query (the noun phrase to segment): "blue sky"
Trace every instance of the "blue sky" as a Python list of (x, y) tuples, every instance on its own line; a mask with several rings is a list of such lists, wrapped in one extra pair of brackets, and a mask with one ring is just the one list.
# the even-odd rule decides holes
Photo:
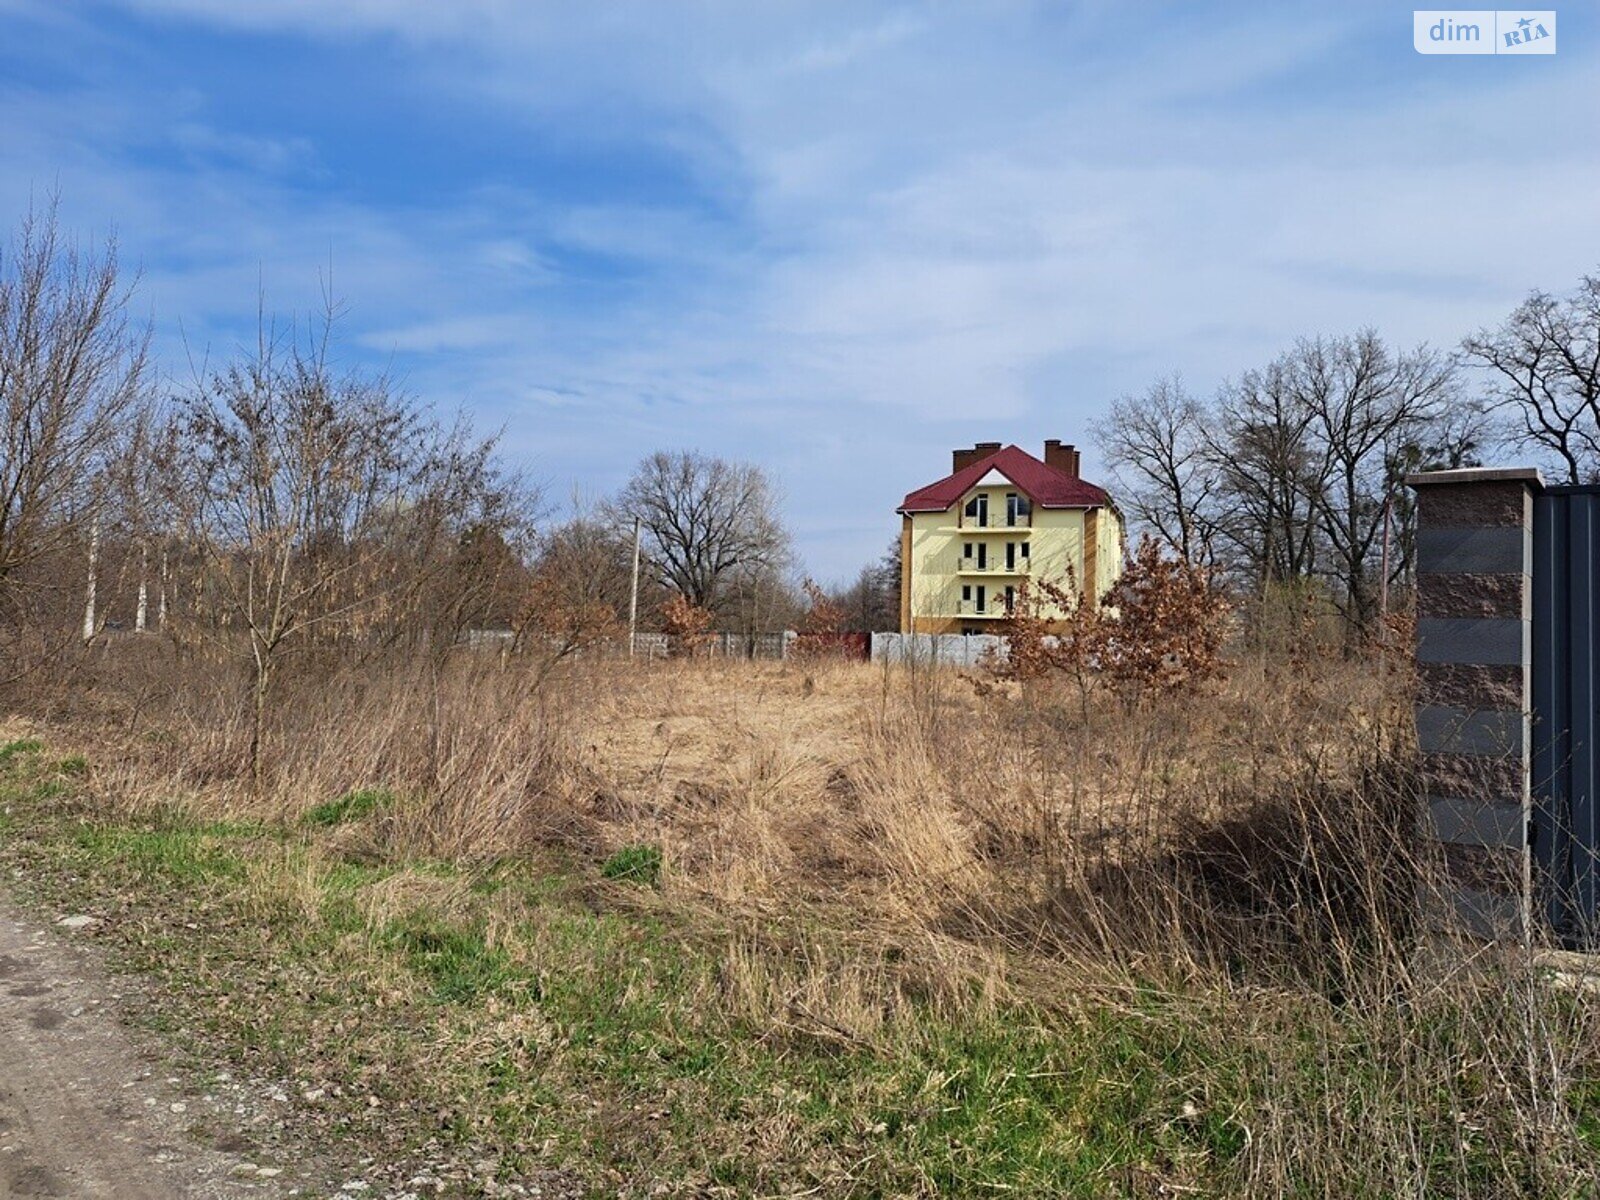
[(686, 446), (761, 463), (779, 481), (804, 567), (840, 581), (889, 543), (901, 494), (946, 472), (950, 447), (976, 440), (1080, 441), (1108, 401), (1175, 370), (1200, 393), (1306, 335), (1375, 325), (1397, 341), (1447, 344), (1506, 313), (1531, 286), (1563, 289), (1600, 264), (1600, 70), (1592, 5), (1561, 7), (1555, 57), (1419, 57), (1411, 47), (1411, 9), (1390, 4), (852, 3), (716, 0), (575, 4), (509, 0), (0, 0), (0, 219), (58, 188), (67, 225), (88, 235), (115, 225), (170, 374), (183, 375), (186, 347), (226, 354), (252, 329), (260, 281), (280, 313), (313, 310), (326, 273), (346, 305), (345, 354), (392, 370), (439, 409), (465, 408), (542, 481), (555, 507), (613, 490), (651, 449)]

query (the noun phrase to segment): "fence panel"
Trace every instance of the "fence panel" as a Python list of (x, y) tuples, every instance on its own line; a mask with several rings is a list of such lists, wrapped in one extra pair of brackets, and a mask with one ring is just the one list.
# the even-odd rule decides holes
[(989, 654), (1003, 659), (1009, 646), (1005, 637), (996, 635), (875, 633), (871, 637), (871, 659), (875, 661), (917, 666), (944, 666), (970, 669), (979, 666)]
[(1596, 796), (1600, 775), (1600, 664), (1596, 664), (1600, 645), (1600, 488), (1546, 488), (1534, 499), (1533, 642), (1532, 687), (1534, 716), (1532, 776), (1533, 804), (1532, 840), (1545, 914), (1557, 934), (1570, 945), (1592, 946), (1596, 943), (1600, 842)]
[(1443, 851), (1436, 858), (1443, 895), (1466, 928), (1490, 937), (1551, 932), (1569, 947), (1600, 947), (1600, 806), (1600, 541), (1600, 487), (1547, 487), (1534, 469), (1465, 468), (1408, 477), (1418, 491), (1417, 576), (1417, 733), (1426, 802), (1425, 834)]

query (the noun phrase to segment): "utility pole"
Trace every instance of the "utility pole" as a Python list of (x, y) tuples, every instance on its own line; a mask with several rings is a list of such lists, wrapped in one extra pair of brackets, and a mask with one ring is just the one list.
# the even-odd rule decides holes
[(147, 623), (149, 548), (148, 541), (141, 539), (140, 548), (140, 562), (135, 624), (135, 631), (142, 634), (146, 631)]
[(159, 572), (159, 585), (157, 615), (157, 628), (165, 630), (168, 607), (167, 591), (169, 579), (168, 542), (164, 537), (161, 550)]
[[(1387, 674), (1389, 586), (1391, 543), (1390, 533), (1395, 485), (1391, 482), (1385, 498), (1382, 514), (1382, 537), (1378, 643), (1378, 672), (1380, 695), (1386, 690)], [(1379, 727), (1380, 739), (1382, 732), (1382, 722)]]
[(91, 519), (84, 615), (82, 632), (85, 645), (92, 641), (97, 631), (96, 610), (97, 577), (100, 545), (100, 529), (98, 511)]
[(635, 517), (634, 522), (629, 624), (629, 657), (633, 657), (635, 652), (638, 600), (641, 535), (641, 523), (639, 518)]
[(1388, 640), (1388, 611), (1391, 546), (1391, 524), (1394, 494), (1394, 489), (1392, 484), (1386, 494), (1382, 514), (1381, 569), (1380, 582), (1379, 617), (1379, 639), (1380, 647), (1386, 648)]

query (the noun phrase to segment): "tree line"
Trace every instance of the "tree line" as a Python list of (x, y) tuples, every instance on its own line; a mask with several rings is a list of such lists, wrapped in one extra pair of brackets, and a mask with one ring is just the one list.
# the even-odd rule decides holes
[(82, 246), (62, 233), (53, 203), (25, 218), (0, 256), (0, 687), (44, 677), (76, 646), (103, 644), (123, 633), (159, 633), (181, 652), (234, 664), (248, 680), (251, 763), (259, 767), (270, 708), (289, 663), (370, 660), (388, 651), (433, 652), (488, 634), (497, 645), (536, 646), (546, 662), (623, 632), (630, 616), (650, 629), (672, 597), (726, 629), (755, 631), (792, 625), (807, 603), (789, 577), (792, 558), (775, 488), (760, 468), (690, 451), (651, 454), (616, 495), (553, 521), (537, 487), (504, 460), (497, 435), (479, 435), (463, 417), (442, 417), (384, 373), (341, 365), (337, 335), (341, 313), (330, 295), (311, 321), (279, 322), (261, 309), (253, 342), (216, 357), (195, 353), (181, 379), (162, 378), (151, 363), (151, 327), (135, 318), (135, 279), (122, 268), (115, 239)]
[(1499, 325), (1471, 333), (1454, 350), (1393, 346), (1371, 328), (1350, 335), (1305, 337), (1264, 365), (1246, 370), (1208, 397), (1193, 395), (1176, 374), (1115, 402), (1093, 431), (1116, 480), (1115, 493), (1128, 516), (1172, 553), (1261, 600), (1286, 592), (1315, 595), (1336, 608), (1352, 643), (1374, 635), (1384, 590), (1409, 583), (1414, 555), (1414, 505), (1402, 479), (1411, 472), (1481, 465), (1491, 455), (1544, 466), (1555, 483), (1600, 483), (1600, 276), (1587, 276), (1566, 296), (1535, 291)]
[[(821, 597), (838, 628), (891, 629), (898, 617), (899, 540), (849, 584), (826, 593), (795, 583), (791, 545), (774, 483), (759, 467), (685, 450), (649, 455), (617, 493), (554, 520), (537, 487), (505, 462), (497, 439), (429, 409), (386, 374), (340, 366), (336, 303), (309, 322), (276, 323), (263, 309), (254, 341), (214, 360), (201, 354), (178, 381), (158, 377), (114, 239), (83, 247), (62, 234), (52, 204), (22, 220), (0, 264), (0, 681), (22, 678), (71, 645), (123, 631), (160, 630), (178, 643), (228, 645), (249, 665), (254, 709), (263, 711), (286, 656), (336, 646), (371, 655), (391, 646), (443, 648), (481, 631), (570, 650), (626, 628), (658, 626), (669, 601), (689, 606), (719, 628), (750, 633), (801, 625)], [(1600, 480), (1600, 277), (1586, 277), (1570, 295), (1533, 294), (1499, 325), (1468, 336), (1454, 352), (1392, 346), (1375, 332), (1306, 339), (1201, 399), (1174, 376), (1114, 403), (1095, 430), (1125, 512), (1175, 554), (1261, 596), (1286, 587), (1315, 590), (1342, 613), (1353, 638), (1371, 633), (1384, 585), (1405, 582), (1412, 558), (1410, 497), (1399, 481), (1411, 470), (1476, 464), (1489, 452), (1529, 454), (1571, 483)]]
[[(62, 234), (53, 203), (23, 219), (0, 259), (0, 625), (14, 652), (23, 641), (185, 625), (240, 632), (264, 661), (288, 640), (452, 638), (468, 628), (516, 629), (554, 608), (626, 615), (632, 607), (633, 526), (640, 528), (640, 616), (652, 622), (668, 596), (680, 596), (730, 630), (784, 628), (805, 608), (776, 488), (762, 468), (688, 450), (651, 454), (617, 493), (556, 519), (538, 489), (504, 462), (496, 436), (476, 436), (464, 418), (442, 419), (384, 373), (341, 367), (337, 339), (340, 311), (330, 296), (312, 321), (281, 323), (261, 309), (254, 341), (214, 360), (202, 353), (177, 380), (159, 377), (150, 358), (151, 329), (133, 317), (136, 281), (123, 269), (114, 238), (86, 248)], [(897, 609), (884, 595), (884, 569), (876, 564), (834, 596), (863, 627), (880, 627)]]

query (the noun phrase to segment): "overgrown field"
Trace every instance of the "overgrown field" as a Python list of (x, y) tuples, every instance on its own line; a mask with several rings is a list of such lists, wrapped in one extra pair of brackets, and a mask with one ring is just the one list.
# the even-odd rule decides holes
[(24, 894), (95, 916), (121, 961), (161, 982), (173, 1032), (260, 1075), (317, 1091), (351, 1143), (398, 1155), (441, 1143), (490, 1160), (497, 1175), (593, 1195), (1591, 1196), (1600, 1154), (1600, 1030), (1587, 980), (1542, 969), (1529, 952), (1442, 943), (1411, 919), (1426, 868), (1412, 854), (1407, 681), (1363, 663), (1246, 656), (1203, 698), (1130, 708), (1114, 697), (859, 665), (570, 662), (550, 673), (473, 657), (329, 671), (285, 697), (263, 783), (250, 781), (237, 678), (170, 661), (161, 648), (113, 645), (57, 688), (12, 699), (0, 741), (0, 855)]

